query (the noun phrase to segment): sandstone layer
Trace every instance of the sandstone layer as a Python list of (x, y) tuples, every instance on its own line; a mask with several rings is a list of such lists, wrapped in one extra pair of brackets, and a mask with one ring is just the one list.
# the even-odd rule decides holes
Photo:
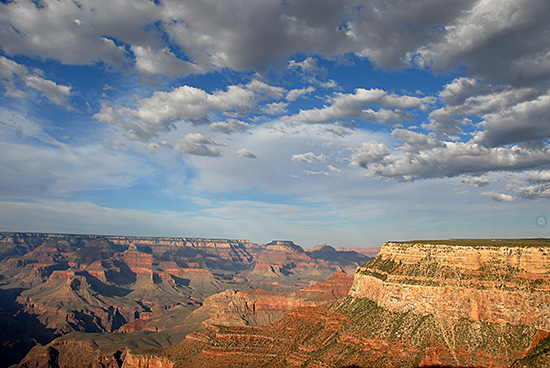
[(252, 291), (227, 290), (206, 299), (202, 306), (192, 313), (189, 318), (193, 319), (195, 315), (208, 316), (202, 323), (208, 325), (238, 326), (271, 324), (281, 319), (286, 311), (304, 306), (317, 306), (334, 301), (347, 295), (353, 281), (353, 277), (342, 272), (338, 272), (328, 280), (321, 282), (311, 282), (309, 286), (296, 292), (272, 292), (260, 289)]
[[(274, 241), (264, 244), (258, 244), (245, 240), (190, 238), (169, 238), (27, 233), (0, 233), (0, 354), (6, 359), (0, 360), (0, 368), (19, 362), (36, 343), (46, 345), (56, 337), (75, 332), (124, 334), (134, 347), (149, 346), (149, 333), (159, 333), (157, 347), (171, 346), (181, 341), (186, 334), (200, 327), (203, 320), (187, 319), (192, 312), (201, 306), (208, 297), (228, 289), (244, 292), (260, 288), (270, 291), (296, 292), (314, 281), (326, 280), (334, 273), (343, 270), (351, 273), (369, 258), (352, 251), (337, 251), (325, 244), (314, 251), (308, 251), (290, 241)], [(275, 320), (269, 313), (249, 318), (269, 322)]]
[[(309, 287), (297, 292), (271, 292), (263, 290), (259, 290), (244, 292), (229, 290), (207, 298), (203, 306), (193, 312), (188, 318), (191, 322), (208, 325), (260, 325), (273, 322), (281, 318), (286, 310), (305, 305), (316, 306), (331, 302), (346, 295), (354, 278), (341, 272), (334, 275), (328, 280), (321, 282), (312, 282)], [(151, 354), (130, 350), (129, 341), (120, 339), (120, 334), (114, 335), (97, 336), (93, 338), (87, 335), (72, 333), (59, 338), (44, 346), (40, 345), (33, 348), (17, 367), (24, 368), (37, 367), (75, 367), (79, 366), (98, 367), (125, 367), (172, 368), (174, 364), (172, 357), (159, 354)], [(159, 343), (160, 337), (158, 333), (147, 335), (148, 340), (153, 344)], [(152, 345), (145, 350), (151, 350)], [(198, 363), (197, 368), (202, 365)]]
[(550, 367), (550, 351), (548, 295), (548, 261), (544, 256), (550, 244), (547, 240), (509, 241), (487, 245), (487, 241), (447, 241), (439, 243), (386, 243), (376, 259), (358, 269), (349, 296), (329, 304), (310, 308), (304, 307), (286, 313), (282, 320), (272, 325), (253, 327), (232, 327), (212, 326), (189, 335), (184, 342), (167, 352), (178, 367), (294, 367), (437, 367)]
[(357, 269), (353, 286), (350, 291), (350, 296), (369, 298), (382, 307), (395, 312), (406, 312), (411, 311), (422, 314), (435, 314), (457, 319), (466, 318), (471, 320), (518, 325), (526, 325), (550, 332), (550, 242), (534, 241), (532, 246), (522, 246), (498, 245), (499, 241), (491, 241), (498, 244), (491, 246), (479, 246), (415, 243), (386, 243), (375, 260)]

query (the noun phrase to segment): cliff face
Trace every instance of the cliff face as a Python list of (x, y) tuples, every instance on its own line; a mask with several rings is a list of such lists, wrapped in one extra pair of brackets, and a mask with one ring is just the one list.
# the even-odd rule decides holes
[(423, 315), (432, 314), (458, 319), (467, 318), (471, 320), (518, 325), (527, 325), (540, 330), (550, 331), (550, 246), (543, 243), (528, 247), (515, 246), (475, 246), (411, 243), (390, 243), (385, 244), (375, 261), (358, 268), (349, 296), (370, 298), (380, 306), (394, 312), (405, 312), (412, 311)]
[(361, 367), (432, 367), (437, 366), (460, 367), (550, 367), (550, 333), (549, 281), (547, 252), (550, 248), (550, 240), (528, 242), (449, 241), (438, 243), (386, 243), (376, 259), (358, 268), (348, 297), (317, 307), (304, 307), (286, 313), (283, 319), (273, 325), (253, 327), (228, 327), (212, 326), (187, 336), (186, 341), (170, 351), (177, 367), (195, 366), (208, 367), (246, 367), (251, 361), (266, 367), (339, 367), (355, 365)]
[(550, 245), (547, 240), (543, 239), (524, 240), (525, 245), (514, 245), (513, 241), (495, 239), (486, 241), (477, 241), (473, 240), (471, 244), (467, 244), (466, 241), (445, 241), (443, 245), (439, 243), (431, 244), (427, 242), (386, 242), (378, 254), (379, 258), (391, 260), (405, 264), (416, 264), (428, 258), (441, 266), (455, 267), (460, 269), (479, 270), (486, 264), (493, 262), (499, 262), (528, 273), (541, 274), (550, 272)]
[[(275, 241), (265, 244), (258, 244), (245, 240), (193, 238), (168, 238), (85, 235), (14, 233), (0, 233), (0, 355), (7, 358), (0, 362), (0, 368), (19, 362), (37, 341), (45, 346), (57, 336), (74, 332), (97, 333), (121, 333), (135, 348), (148, 346), (149, 334), (156, 332), (155, 341), (163, 341), (157, 347), (169, 346), (181, 341), (186, 334), (200, 327), (203, 320), (197, 319), (188, 322), (187, 317), (209, 297), (228, 289), (236, 289), (246, 292), (259, 288), (274, 291), (296, 292), (314, 281), (326, 280), (334, 273), (344, 269), (351, 273), (369, 258), (354, 252), (310, 253), (290, 241)], [(289, 301), (263, 298), (266, 303), (273, 302), (278, 315), (259, 312), (249, 317), (250, 323), (266, 323), (281, 318), (283, 311), (274, 304), (288, 302), (286, 307), (294, 306)], [(255, 308), (268, 310), (269, 306), (258, 301)], [(121, 348), (125, 346), (122, 341), (116, 344)]]
[(207, 319), (203, 323), (207, 325), (241, 326), (252, 325), (264, 325), (273, 323), (281, 319), (286, 311), (304, 306), (317, 306), (346, 296), (352, 283), (354, 277), (339, 271), (328, 280), (321, 282), (311, 282), (310, 286), (296, 292), (271, 292), (263, 290), (245, 291), (227, 290), (206, 299), (203, 305), (190, 316), (191, 320), (196, 315), (206, 315)]
[(135, 354), (131, 350), (126, 348), (118, 349), (112, 352), (106, 353), (94, 346), (86, 342), (76, 341), (68, 340), (70, 341), (59, 341), (43, 346), (37, 346), (22, 360), (18, 366), (20, 368), (52, 368), (75, 367), (120, 368), (173, 368), (174, 364), (170, 359), (166, 357), (147, 354)]

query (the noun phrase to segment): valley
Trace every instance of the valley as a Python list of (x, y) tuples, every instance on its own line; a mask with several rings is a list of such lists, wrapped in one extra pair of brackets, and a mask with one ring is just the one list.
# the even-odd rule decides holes
[(263, 245), (238, 240), (55, 236), (44, 236), (32, 244), (22, 235), (4, 234), (1, 290), (8, 298), (3, 301), (3, 326), (15, 329), (16, 321), (24, 321), (19, 341), (5, 333), (3, 349), (20, 347), (18, 367), (154, 367), (167, 368), (200, 367), (361, 367), (365, 368), (414, 367), (446, 367), (539, 368), (550, 367), (550, 239), (501, 240), (461, 240), (386, 242), (373, 259), (353, 250), (322, 245), (306, 251), (291, 241), (273, 241)]
[[(77, 346), (81, 344), (110, 349), (114, 348), (155, 349), (169, 347), (179, 343), (188, 334), (211, 322), (242, 325), (271, 323), (281, 318), (285, 310), (305, 305), (318, 305), (346, 295), (350, 287), (353, 273), (358, 266), (371, 258), (350, 250), (339, 251), (325, 244), (307, 251), (290, 241), (275, 241), (265, 244), (257, 244), (244, 240), (181, 238), (160, 238), (55, 234), (0, 233), (0, 291), (2, 299), (0, 315), (3, 367), (18, 363), (36, 344), (46, 345), (56, 338), (66, 338), (73, 342), (64, 346)], [(328, 279), (337, 272), (344, 278), (327, 289), (314, 284)]]

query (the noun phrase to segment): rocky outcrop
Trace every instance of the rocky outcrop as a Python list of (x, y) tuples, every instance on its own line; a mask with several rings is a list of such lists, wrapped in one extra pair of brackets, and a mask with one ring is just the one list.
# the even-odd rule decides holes
[[(28, 321), (17, 335), (0, 333), (0, 344), (2, 352), (10, 350), (10, 346), (20, 346), (9, 364), (18, 362), (38, 340), (43, 346), (57, 336), (75, 332), (123, 334), (133, 347), (148, 345), (148, 333), (158, 334), (154, 341), (164, 341), (159, 347), (177, 343), (188, 333), (201, 326), (202, 319), (187, 319), (208, 297), (228, 289), (238, 289), (242, 293), (258, 288), (293, 293), (309, 285), (311, 281), (327, 280), (333, 273), (343, 270), (350, 272), (369, 259), (356, 253), (346, 253), (346, 258), (339, 257), (340, 251), (313, 255), (291, 241), (273, 241), (266, 244), (258, 244), (245, 240), (193, 238), (168, 238), (58, 234), (0, 233), (0, 296), (10, 295), (0, 302), (0, 332), (16, 321)], [(281, 317), (283, 309), (294, 304), (287, 301), (271, 299), (274, 304), (280, 303), (282, 309), (275, 308), (276, 312), (257, 313), (248, 317), (250, 323), (271, 322)], [(258, 309), (268, 309), (259, 302), (255, 302)]]
[(550, 341), (548, 323), (550, 316), (548, 305), (548, 262), (545, 255), (550, 245), (549, 240), (519, 241), (462, 241), (386, 243), (376, 259), (358, 269), (348, 296), (332, 303), (314, 307), (303, 307), (286, 313), (283, 319), (273, 325), (234, 327), (212, 326), (187, 336), (186, 341), (170, 351), (177, 367), (191, 366), (212, 367), (246, 367), (250, 362), (265, 367), (339, 367), (348, 366), (371, 367), (533, 367), (549, 367), (548, 356)]
[(207, 325), (241, 326), (252, 325), (264, 325), (273, 323), (281, 319), (286, 311), (304, 306), (315, 306), (330, 302), (346, 296), (353, 281), (353, 277), (342, 272), (337, 272), (329, 280), (321, 282), (311, 282), (310, 286), (296, 292), (272, 292), (264, 290), (244, 291), (228, 290), (207, 298), (202, 306), (194, 312), (189, 318), (193, 318), (193, 315), (206, 315), (207, 319), (203, 323)]
[(70, 340), (56, 341), (44, 346), (39, 345), (33, 348), (29, 354), (16, 366), (19, 368), (48, 368), (75, 367), (108, 368), (173, 368), (174, 364), (169, 358), (157, 355), (143, 354), (136, 354), (127, 348), (117, 349), (109, 352), (103, 351), (97, 347), (86, 342)]
[(517, 240), (495, 240), (451, 240), (439, 242), (386, 242), (377, 255), (383, 259), (388, 259), (405, 264), (416, 264), (427, 258), (441, 266), (455, 267), (460, 269), (479, 270), (486, 264), (493, 262), (500, 262), (527, 273), (542, 274), (550, 272), (550, 242), (545, 239)]
[(467, 318), (471, 320), (518, 325), (526, 325), (550, 332), (550, 243), (537, 242), (534, 246), (489, 245), (489, 246), (413, 243), (397, 243), (391, 242), (384, 245), (376, 260), (361, 267), (356, 272), (354, 284), (350, 291), (351, 296), (369, 298), (382, 307), (394, 312), (407, 312), (411, 311), (425, 315), (432, 314), (456, 319)]

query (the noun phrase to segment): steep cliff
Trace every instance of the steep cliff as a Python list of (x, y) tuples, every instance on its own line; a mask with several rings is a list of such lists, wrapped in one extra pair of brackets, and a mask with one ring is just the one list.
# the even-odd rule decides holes
[(202, 324), (209, 325), (240, 326), (253, 325), (264, 325), (273, 323), (281, 319), (286, 311), (304, 306), (317, 306), (346, 296), (352, 283), (354, 277), (339, 271), (328, 280), (321, 282), (311, 282), (310, 286), (296, 292), (272, 292), (263, 290), (245, 291), (228, 290), (210, 297), (205, 300), (204, 304), (190, 315), (189, 319), (194, 319), (197, 315), (203, 320)]
[(510, 241), (462, 240), (458, 241), (385, 243), (377, 258), (357, 270), (349, 296), (331, 303), (316, 307), (304, 307), (286, 313), (283, 319), (273, 325), (236, 327), (211, 326), (187, 336), (185, 342), (169, 351), (176, 367), (242, 367), (251, 366), (274, 367), (342, 367), (347, 366), (370, 367), (538, 367), (550, 367), (550, 327), (548, 255), (550, 240)]
[[(188, 321), (187, 317), (209, 297), (228, 289), (237, 289), (244, 292), (259, 288), (274, 291), (295, 292), (315, 281), (326, 280), (333, 274), (344, 269), (350, 272), (369, 259), (355, 252), (340, 252), (310, 253), (291, 241), (273, 241), (266, 244), (258, 244), (245, 240), (193, 238), (171, 238), (54, 234), (12, 233), (0, 233), (0, 352), (4, 359), (0, 359), (0, 368), (19, 362), (36, 343), (46, 345), (56, 337), (73, 332), (121, 334), (134, 348), (149, 346), (150, 333), (156, 333), (153, 346), (158, 348), (177, 344), (188, 333), (200, 327), (203, 320), (195, 319)], [(271, 314), (259, 312), (249, 320), (268, 322), (276, 320)], [(280, 308), (276, 318), (280, 318), (283, 312)], [(119, 342), (118, 347), (125, 347), (124, 342)]]
[(380, 306), (394, 312), (406, 312), (411, 311), (425, 315), (430, 314), (439, 315), (451, 318), (467, 318), (471, 320), (518, 325), (525, 325), (550, 332), (550, 242), (541, 240), (533, 240), (530, 245), (514, 246), (508, 242), (494, 240), (487, 245), (431, 244), (423, 243), (399, 243), (389, 242), (385, 244), (375, 261), (358, 268), (349, 296), (366, 297), (374, 301)]

